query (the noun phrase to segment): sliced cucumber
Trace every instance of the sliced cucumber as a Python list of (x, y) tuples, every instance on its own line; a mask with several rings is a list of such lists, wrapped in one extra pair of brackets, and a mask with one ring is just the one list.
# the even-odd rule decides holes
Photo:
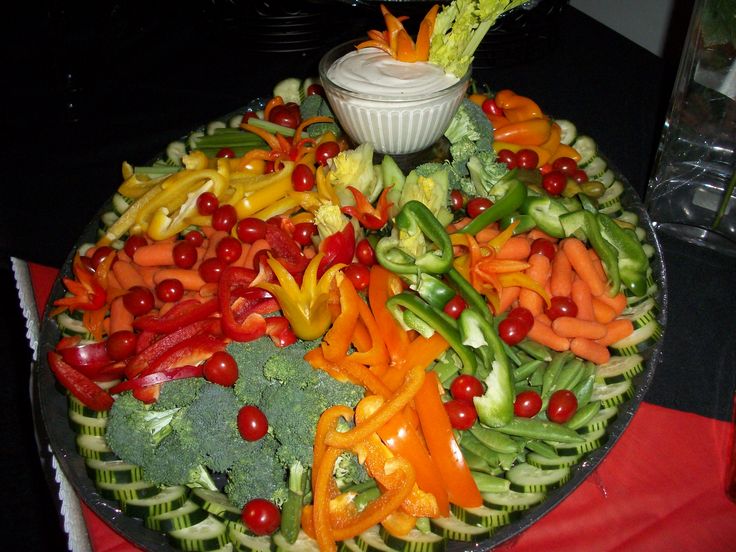
[(617, 383), (607, 384), (595, 383), (591, 397), (591, 401), (601, 401), (601, 408), (607, 408), (619, 405), (633, 397), (634, 393), (634, 387), (632, 381), (628, 379)]
[(91, 459), (105, 461), (118, 460), (117, 456), (107, 444), (104, 436), (80, 434), (75, 439), (77, 452), (85, 459)]
[(75, 433), (80, 434), (102, 436), (105, 434), (107, 423), (107, 418), (103, 417), (94, 417), (84, 416), (70, 409), (68, 412), (70, 426)]
[(654, 298), (648, 296), (648, 298), (634, 306), (629, 306), (622, 312), (622, 317), (630, 319), (635, 329), (641, 328), (652, 321), (655, 320), (658, 312), (658, 306)]
[(200, 522), (185, 528), (175, 530), (168, 532), (168, 537), (174, 546), (184, 551), (191, 552), (200, 552), (216, 550), (226, 545), (230, 541), (226, 527), (223, 522), (212, 515), (210, 515)]
[(161, 532), (168, 532), (183, 529), (199, 523), (209, 516), (209, 513), (202, 509), (195, 503), (190, 500), (185, 500), (182, 505), (177, 508), (171, 510), (147, 517), (144, 520), (145, 525), (150, 529)]
[(578, 433), (583, 434), (593, 433), (604, 429), (617, 418), (619, 410), (617, 406), (611, 406), (613, 407), (603, 408), (585, 425), (577, 429)]
[(113, 500), (123, 501), (149, 497), (158, 493), (159, 489), (157, 485), (148, 481), (140, 480), (129, 483), (120, 483), (96, 482), (97, 488), (101, 496)]
[(557, 469), (547, 470), (543, 470), (527, 463), (521, 463), (514, 466), (507, 472), (506, 476), (511, 483), (510, 489), (519, 492), (547, 492), (559, 487), (567, 481), (571, 475), (570, 469), (566, 467)]
[(294, 543), (289, 543), (281, 533), (277, 533), (272, 537), (273, 543), (277, 552), (319, 552), (319, 548), (317, 542), (309, 537), (304, 531), (300, 531)]
[(259, 536), (247, 534), (230, 527), (229, 532), (230, 540), (233, 542), (235, 550), (239, 552), (264, 552), (271, 551), (273, 547), (273, 542), (270, 536)]
[(56, 321), (62, 334), (68, 336), (80, 336), (84, 339), (88, 339), (92, 337), (89, 331), (81, 320), (75, 319), (66, 312), (63, 312), (56, 316)]
[(599, 430), (584, 434), (585, 441), (582, 443), (573, 445), (560, 443), (552, 443), (559, 456), (573, 456), (578, 457), (581, 455), (586, 454), (602, 446), (608, 439), (605, 428)]
[(645, 370), (644, 358), (638, 354), (633, 354), (628, 356), (612, 356), (609, 361), (596, 367), (596, 381), (605, 384), (619, 383), (631, 379)]
[(242, 511), (231, 503), (227, 495), (218, 491), (197, 487), (192, 490), (190, 499), (206, 511), (223, 519), (238, 521), (241, 519)]
[(302, 80), (294, 77), (290, 77), (282, 80), (275, 85), (273, 91), (273, 97), (279, 96), (282, 98), (284, 103), (292, 102), (297, 104), (301, 103)]
[(597, 157), (597, 144), (590, 136), (584, 135), (578, 135), (572, 144), (572, 147), (580, 154), (581, 158), (578, 162), (578, 167), (583, 169), (593, 161), (593, 159)]
[(439, 552), (445, 550), (446, 546), (446, 541), (442, 536), (431, 532), (423, 532), (417, 529), (413, 529), (405, 535), (399, 536), (391, 534), (388, 530), (381, 526), (379, 530), (379, 534), (383, 540), (388, 546), (404, 552)]
[(556, 119), (555, 121), (560, 127), (561, 131), (560, 142), (566, 145), (570, 145), (573, 144), (577, 137), (577, 128), (571, 121), (563, 119)]
[(471, 525), (479, 525), (490, 529), (494, 529), (508, 524), (517, 519), (521, 516), (521, 511), (507, 510), (500, 510), (483, 506), (472, 508), (463, 508), (455, 505), (451, 505), (451, 511), (455, 517), (464, 522)]
[(521, 492), (509, 490), (501, 493), (482, 493), (484, 503), (488, 508), (511, 511), (521, 511), (526, 510), (542, 502), (547, 496), (545, 492)]
[(585, 166), (584, 171), (587, 175), (590, 181), (598, 181), (603, 175), (607, 169), (607, 163), (602, 157), (596, 156)]
[(355, 539), (349, 539), (343, 541), (339, 543), (339, 552), (362, 552), (362, 550)]
[(602, 196), (598, 200), (599, 212), (610, 216), (613, 218), (619, 217), (623, 210), (621, 199), (624, 189), (623, 184), (616, 179), (604, 192)]
[(597, 179), (600, 182), (607, 188), (611, 186), (611, 184), (615, 181), (616, 177), (615, 173), (609, 168), (604, 171)]
[(544, 470), (567, 468), (571, 467), (579, 462), (582, 456), (583, 455), (563, 456), (557, 456), (554, 458), (549, 458), (536, 453), (529, 453), (526, 457), (526, 462), (535, 467)]
[(430, 524), (434, 532), (446, 539), (467, 542), (472, 542), (481, 541), (489, 538), (492, 533), (491, 529), (487, 527), (472, 525), (460, 520), (453, 516), (449, 517), (437, 518), (430, 519)]
[(69, 410), (84, 417), (95, 418), (107, 418), (109, 415), (109, 411), (100, 411), (94, 410), (86, 406), (78, 399), (74, 395), (68, 394), (67, 396), (68, 406)]
[(143, 479), (142, 470), (139, 466), (117, 459), (116, 460), (104, 461), (89, 458), (85, 460), (86, 470), (91, 479), (97, 482), (116, 483), (130, 483)]
[(609, 346), (611, 350), (620, 355), (630, 355), (637, 354), (653, 346), (662, 335), (662, 330), (659, 322), (655, 319), (641, 327), (634, 330), (634, 332), (625, 338)]
[(365, 552), (398, 552), (397, 549), (388, 546), (381, 538), (378, 526), (373, 526), (357, 536), (356, 541), (361, 550)]
[(100, 228), (104, 231), (111, 226), (118, 220), (119, 216), (115, 211), (109, 211), (104, 213), (100, 217)]
[(161, 488), (159, 493), (150, 497), (122, 501), (121, 508), (128, 516), (144, 519), (155, 516), (175, 510), (179, 508), (187, 501), (187, 497), (189, 493), (189, 488), (185, 486), (170, 486)]

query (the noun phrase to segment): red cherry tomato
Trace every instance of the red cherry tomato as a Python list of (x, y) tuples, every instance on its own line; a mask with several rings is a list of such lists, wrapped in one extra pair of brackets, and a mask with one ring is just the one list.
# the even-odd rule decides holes
[(497, 157), (499, 162), (506, 164), (509, 169), (514, 169), (517, 165), (517, 160), (516, 155), (513, 151), (506, 149), (502, 149), (497, 152)]
[(187, 269), (193, 267), (198, 258), (198, 253), (196, 248), (189, 240), (183, 240), (176, 243), (173, 248), (173, 256), (174, 264), (178, 267)]
[(216, 247), (216, 257), (226, 264), (231, 264), (240, 258), (243, 249), (241, 241), (234, 237), (230, 236), (226, 236), (219, 241)]
[(370, 281), (370, 269), (365, 265), (357, 263), (352, 263), (343, 269), (343, 273), (352, 283), (356, 290), (361, 291), (368, 288)]
[(565, 189), (567, 181), (567, 177), (561, 172), (557, 170), (554, 170), (542, 176), (542, 186), (549, 195), (556, 196), (561, 194)]
[(233, 386), (238, 377), (238, 368), (235, 359), (228, 353), (224, 351), (217, 351), (205, 362), (203, 370), (204, 376), (210, 382), (226, 387)]
[(169, 278), (161, 281), (157, 284), (155, 290), (157, 298), (165, 303), (169, 303), (178, 301), (183, 297), (184, 289), (182, 282), (178, 279), (174, 278)]
[(322, 85), (315, 83), (308, 85), (308, 87), (306, 93), (307, 96), (318, 95), (323, 96), (325, 95), (323, 86)]
[(490, 199), (483, 197), (476, 197), (467, 202), (466, 211), (469, 217), (474, 218), (479, 215), (487, 209), (491, 207), (493, 204)]
[(294, 109), (287, 104), (282, 105), (278, 105), (272, 108), (269, 114), (269, 121), (282, 126), (295, 129), (300, 123), (299, 111)]
[(202, 245), (204, 241), (204, 235), (200, 231), (194, 230), (190, 230), (184, 237), (185, 240), (193, 245), (193, 246), (198, 247)]
[(449, 418), (452, 427), (459, 430), (466, 430), (471, 428), (477, 420), (477, 413), (473, 404), (463, 400), (456, 400), (454, 399), (444, 403), (444, 406)]
[(524, 307), (516, 307), (511, 310), (507, 316), (507, 318), (512, 318), (521, 320), (525, 326), (529, 329), (527, 331), (533, 326), (534, 322), (534, 316), (530, 310)]
[(236, 156), (235, 152), (230, 148), (228, 147), (224, 147), (217, 152), (216, 155), (217, 158), (235, 158)]
[(81, 256), (80, 259), (81, 264), (83, 265), (85, 269), (91, 273), (95, 273), (95, 268), (92, 263), (92, 259), (89, 257), (85, 256)]
[(532, 418), (542, 409), (542, 400), (540, 395), (536, 391), (530, 390), (519, 392), (514, 402), (514, 413), (517, 417)]
[(137, 336), (132, 331), (126, 330), (120, 330), (113, 333), (108, 337), (105, 345), (108, 354), (111, 359), (115, 361), (120, 361), (125, 360), (130, 357), (136, 352), (137, 340)]
[(556, 251), (555, 245), (551, 241), (544, 238), (537, 238), (532, 242), (530, 250), (531, 255), (537, 254), (541, 254), (545, 256), (550, 260), (554, 258)]
[(249, 120), (254, 118), (258, 119), (258, 115), (254, 112), (252, 111), (248, 111), (243, 114), (243, 116), (241, 120), (241, 124), (246, 124), (250, 121)]
[(205, 282), (210, 283), (218, 282), (226, 266), (224, 262), (216, 257), (212, 257), (205, 260), (199, 265), (198, 272), (199, 274)]
[(565, 296), (553, 296), (550, 300), (550, 307), (545, 309), (545, 313), (551, 320), (555, 320), (556, 318), (564, 316), (569, 317), (575, 317), (578, 312), (578, 308), (574, 301), (570, 298)]
[(368, 267), (373, 266), (376, 262), (375, 250), (367, 238), (363, 238), (357, 243), (355, 254), (358, 262)]
[(148, 243), (145, 237), (141, 235), (131, 235), (126, 241), (123, 249), (126, 254), (132, 259), (137, 249), (148, 244)]
[(484, 390), (482, 382), (477, 378), (468, 374), (463, 374), (455, 378), (450, 385), (450, 392), (453, 398), (457, 400), (464, 401), (472, 403), (474, 397), (484, 395)]
[(244, 243), (253, 244), (256, 240), (265, 238), (266, 226), (266, 222), (260, 219), (252, 217), (248, 217), (241, 220), (237, 223), (236, 232), (239, 239)]
[(577, 409), (578, 405), (577, 399), (575, 395), (572, 391), (565, 389), (561, 389), (556, 391), (550, 396), (546, 412), (548, 420), (558, 423), (565, 423), (573, 416)]
[(539, 162), (539, 157), (537, 153), (533, 150), (524, 148), (520, 150), (516, 153), (516, 158), (517, 166), (521, 168), (530, 169), (535, 169)]
[(570, 176), (576, 183), (581, 184), (586, 182), (589, 180), (586, 172), (582, 169), (576, 169)]
[(457, 294), (449, 300), (444, 306), (443, 311), (449, 316), (454, 319), (457, 319), (467, 306), (467, 304), (463, 298), (458, 294)]
[(311, 222), (301, 222), (294, 225), (292, 237), (297, 244), (304, 246), (311, 245), (313, 236), (317, 233), (317, 228), (315, 224)]
[(291, 177), (292, 185), (295, 191), (302, 192), (311, 190), (315, 184), (315, 176), (313, 170), (307, 164), (299, 163), (294, 168)]
[(460, 190), (455, 189), (450, 192), (450, 206), (452, 211), (458, 211), (462, 209), (465, 205), (465, 198)]
[(196, 202), (198, 211), (202, 216), (212, 215), (219, 206), (219, 200), (216, 195), (211, 192), (204, 192), (198, 197)]
[(336, 156), (340, 153), (340, 147), (338, 143), (333, 141), (327, 141), (322, 143), (316, 148), (315, 153), (315, 158), (317, 163), (322, 166), (326, 165), (328, 160)]
[(239, 432), (243, 438), (248, 441), (255, 441), (263, 437), (268, 432), (268, 421), (264, 413), (257, 407), (253, 405), (246, 405), (239, 410), (237, 418), (237, 424)]
[(280, 527), (281, 521), (281, 514), (277, 506), (265, 499), (258, 498), (252, 500), (245, 504), (242, 513), (242, 520), (246, 527), (254, 534), (260, 536), (269, 535), (273, 533)]
[(150, 290), (142, 286), (133, 286), (123, 297), (123, 304), (128, 311), (135, 316), (139, 316), (149, 313), (154, 306), (155, 300), (153, 295)]
[(236, 210), (232, 205), (226, 204), (218, 207), (212, 215), (212, 227), (216, 230), (224, 231), (229, 233), (235, 225), (238, 219)]
[(114, 253), (113, 247), (108, 246), (99, 246), (95, 251), (91, 258), (91, 263), (92, 267), (96, 270), (103, 261), (110, 255)]
[(498, 329), (499, 337), (506, 343), (512, 346), (517, 344), (525, 338), (530, 328), (526, 324), (526, 322), (519, 318), (511, 318), (507, 317), (499, 323)]
[(567, 176), (572, 176), (575, 171), (578, 168), (577, 163), (575, 160), (569, 157), (558, 157), (552, 164), (552, 168), (559, 171)]
[(493, 98), (488, 98), (481, 104), (481, 108), (486, 115), (500, 116), (504, 116), (503, 109), (497, 104)]

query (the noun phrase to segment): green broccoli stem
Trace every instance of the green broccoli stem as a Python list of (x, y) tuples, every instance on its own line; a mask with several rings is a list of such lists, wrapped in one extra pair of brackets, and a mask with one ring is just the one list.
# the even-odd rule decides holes
[(192, 470), (190, 481), (186, 484), (189, 488), (203, 488), (214, 491), (219, 490), (208, 470), (201, 464)]
[(301, 512), (308, 481), (308, 471), (298, 460), (289, 467), (288, 489), (289, 491), (288, 497), (282, 506), (280, 532), (289, 543), (294, 543), (298, 536), (300, 528), (301, 518)]
[(175, 408), (170, 410), (160, 411), (151, 411), (146, 415), (147, 429), (152, 437), (152, 441), (157, 444), (172, 432), (171, 422), (174, 416), (179, 412), (180, 408)]

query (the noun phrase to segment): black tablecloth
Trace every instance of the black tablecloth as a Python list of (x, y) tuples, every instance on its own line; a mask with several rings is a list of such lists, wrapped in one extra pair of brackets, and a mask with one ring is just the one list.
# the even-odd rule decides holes
[[(4, 38), (8, 42), (5, 87), (4, 207), (0, 223), (0, 259), (3, 291), (2, 344), (8, 380), (0, 387), (5, 408), (0, 426), (4, 440), (0, 483), (8, 500), (1, 524), (29, 545), (24, 549), (63, 550), (63, 537), (35, 454), (27, 386), (30, 357), (9, 269), (9, 255), (59, 267), (84, 227), (119, 184), (121, 162), (144, 163), (181, 135), (260, 96), (270, 95), (273, 84), (284, 77), (316, 75), (316, 61), (327, 47), (382, 25), (376, 7), (337, 2), (305, 2), (275, 14), (249, 11), (251, 3), (214, 2), (185, 7), (176, 2), (72, 5), (55, 2), (17, 6), (26, 17), (12, 22)], [(492, 88), (506, 87), (535, 98), (546, 112), (575, 121), (580, 131), (593, 136), (605, 154), (641, 195), (645, 190), (672, 83), (674, 67), (562, 2), (549, 18), (488, 41), (475, 66), (474, 77)], [(725, 420), (736, 376), (732, 313), (736, 311), (736, 297), (730, 288), (736, 270), (736, 260), (671, 238), (662, 238), (671, 300), (663, 357), (646, 401)], [(308, 10), (311, 34), (302, 32), (293, 17)]]

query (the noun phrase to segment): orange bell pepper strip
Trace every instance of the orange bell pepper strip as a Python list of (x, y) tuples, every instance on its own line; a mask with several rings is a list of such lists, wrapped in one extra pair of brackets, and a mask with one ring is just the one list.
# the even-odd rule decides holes
[(352, 341), (354, 330), (360, 314), (359, 305), (362, 301), (349, 278), (345, 277), (338, 283), (340, 311), (329, 329), (323, 337), (321, 347), (326, 360), (337, 363), (344, 359)]
[(369, 350), (354, 352), (349, 356), (352, 361), (370, 365), (381, 365), (389, 363), (389, 356), (384, 342), (382, 337), (380, 328), (369, 306), (358, 296), (358, 307), (360, 320), (367, 330), (371, 340), (371, 346)]
[(576, 162), (581, 160), (581, 156), (579, 153), (574, 147), (564, 144), (560, 144), (559, 146), (551, 156), (548, 162), (552, 163), (557, 159), (561, 157), (568, 157), (574, 159)]
[(430, 454), (442, 476), (443, 483), (448, 492), (449, 501), (461, 507), (477, 507), (482, 505), (482, 498), (480, 493), (453, 433), (453, 429), (441, 399), (439, 389), (441, 384), (435, 372), (429, 372), (414, 400), (416, 409), (419, 417), (423, 434)]
[(274, 107), (284, 105), (284, 99), (280, 96), (275, 96), (269, 100), (264, 108), (264, 119), (268, 121), (270, 113)]
[(527, 97), (519, 95), (508, 89), (504, 89), (497, 92), (494, 98), (496, 104), (504, 110), (504, 114), (510, 122), (515, 122), (522, 121), (534, 118), (542, 118), (544, 116), (540, 108), (534, 101)]
[(550, 152), (550, 156), (555, 153), (558, 148), (560, 144), (561, 134), (561, 127), (555, 122), (551, 122), (551, 130), (549, 139), (544, 143), (539, 146), (541, 148)]
[(545, 143), (549, 139), (551, 132), (551, 124), (549, 120), (540, 118), (535, 118), (511, 123), (494, 130), (494, 139), (503, 142), (510, 142), (526, 146), (530, 145), (535, 146), (540, 146)]
[(352, 186), (347, 186), (347, 188), (352, 194), (355, 201), (355, 205), (347, 205), (340, 208), (342, 212), (349, 215), (354, 218), (364, 227), (370, 230), (379, 230), (385, 226), (388, 221), (389, 208), (394, 204), (388, 200), (388, 195), (390, 188), (384, 188), (375, 207), (372, 205), (361, 191)]
[(416, 57), (418, 61), (427, 61), (429, 57), (430, 39), (434, 29), (437, 14), (439, 10), (439, 5), (435, 3), (420, 23), (416, 41)]
[(394, 364), (403, 362), (406, 358), (409, 341), (408, 334), (398, 323), (385, 306), (388, 299), (403, 289), (403, 284), (398, 276), (379, 265), (375, 265), (371, 268), (370, 277), (370, 283), (368, 291), (368, 298), (372, 313), (381, 334), (389, 356)]
[(399, 510), (393, 512), (383, 520), (381, 521), (381, 525), (392, 535), (402, 536), (408, 534), (416, 525), (416, 517)]
[(334, 464), (343, 451), (335, 447), (327, 447), (322, 455), (319, 466), (313, 469), (315, 473), (313, 484), (313, 523), (315, 538), (321, 551), (336, 551), (336, 545), (330, 520), (330, 511), (331, 489), (336, 486), (333, 476)]
[[(320, 465), (327, 449), (325, 439), (328, 434), (335, 431), (340, 418), (344, 418), (348, 422), (352, 421), (354, 416), (354, 411), (349, 407), (342, 405), (336, 405), (325, 410), (320, 417), (317, 423), (315, 433), (313, 453), (312, 478), (312, 486), (316, 484), (315, 478)], [(332, 490), (334, 496), (336, 496), (337, 487), (336, 484)]]

